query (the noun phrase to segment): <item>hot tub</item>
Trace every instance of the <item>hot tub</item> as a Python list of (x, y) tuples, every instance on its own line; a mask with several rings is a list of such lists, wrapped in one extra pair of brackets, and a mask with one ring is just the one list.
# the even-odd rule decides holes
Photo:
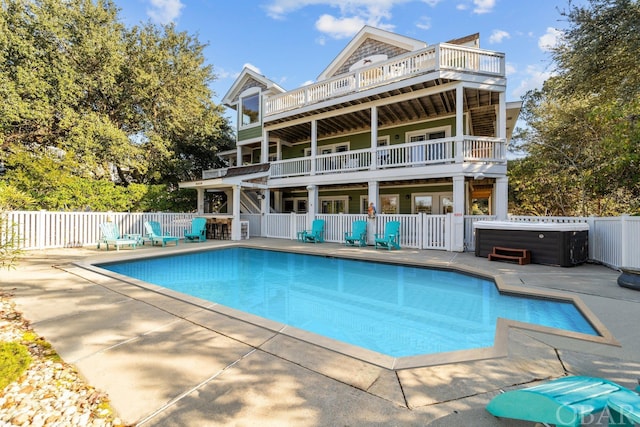
[(479, 257), (486, 257), (493, 251), (493, 247), (503, 247), (529, 250), (531, 254), (531, 262), (541, 264), (569, 267), (581, 264), (588, 260), (588, 236), (589, 226), (585, 223), (531, 223), (500, 221), (478, 221), (474, 223), (475, 241), (475, 255)]

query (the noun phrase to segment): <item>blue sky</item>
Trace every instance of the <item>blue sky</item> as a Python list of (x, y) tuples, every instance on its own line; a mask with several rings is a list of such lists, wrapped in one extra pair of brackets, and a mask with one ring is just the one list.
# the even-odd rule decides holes
[[(508, 75), (507, 101), (517, 101), (528, 90), (540, 86), (553, 70), (547, 46), (554, 44), (567, 24), (558, 9), (566, 9), (568, 0), (272, 0), (114, 0), (120, 9), (120, 20), (129, 26), (149, 21), (162, 24), (174, 22), (178, 29), (197, 36), (200, 42), (208, 44), (205, 54), (209, 64), (213, 65), (217, 80), (211, 85), (215, 93), (214, 102), (219, 103), (245, 65), (249, 65), (287, 90), (291, 90), (313, 81), (340, 52), (363, 25), (370, 25), (434, 44), (480, 32), (481, 48), (506, 53)], [(574, 4), (585, 4), (587, 0), (574, 0)]]

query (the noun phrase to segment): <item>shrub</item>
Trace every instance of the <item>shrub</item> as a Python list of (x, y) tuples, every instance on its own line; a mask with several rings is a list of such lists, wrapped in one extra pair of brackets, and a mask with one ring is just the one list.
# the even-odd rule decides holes
[(0, 390), (3, 390), (8, 385), (18, 379), (31, 363), (31, 357), (27, 349), (24, 345), (14, 342), (0, 342)]

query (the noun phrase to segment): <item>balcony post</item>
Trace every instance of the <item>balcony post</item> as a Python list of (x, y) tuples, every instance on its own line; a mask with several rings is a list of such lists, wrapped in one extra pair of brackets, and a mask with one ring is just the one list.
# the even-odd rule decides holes
[[(381, 206), (379, 206), (379, 183), (376, 181), (369, 181), (368, 184), (368, 201), (369, 203), (373, 202), (378, 214), (381, 213)], [(367, 236), (367, 242), (374, 242), (375, 235), (377, 232), (377, 223), (376, 216), (368, 219)]]
[(464, 92), (464, 88), (462, 84), (458, 84), (456, 88), (456, 132), (455, 136), (456, 140), (454, 157), (455, 155), (455, 163), (462, 163), (464, 160), (463, 152), (464, 132), (463, 124), (464, 112), (464, 103), (463, 98)]
[(378, 161), (377, 154), (378, 125), (378, 116), (377, 107), (373, 106), (371, 109), (371, 155), (370, 170), (376, 170)]
[(506, 177), (496, 178), (494, 189), (495, 197), (495, 214), (497, 220), (506, 220), (508, 216), (508, 178)]
[(311, 121), (311, 158), (310, 175), (316, 175), (316, 164), (317, 142), (317, 122), (315, 119)]
[(263, 133), (262, 137), (261, 148), (260, 163), (267, 163), (268, 161), (269, 149), (269, 131), (263, 128)]
[(241, 238), (240, 209), (241, 188), (238, 184), (233, 186), (232, 207), (232, 213), (233, 217), (231, 229), (231, 240), (237, 241), (242, 239)]
[(453, 203), (452, 230), (451, 251), (462, 252), (464, 251), (464, 230), (465, 194), (465, 179), (463, 175), (453, 177)]
[(196, 189), (197, 193), (197, 213), (200, 214), (204, 214), (205, 190), (205, 189), (200, 187)]

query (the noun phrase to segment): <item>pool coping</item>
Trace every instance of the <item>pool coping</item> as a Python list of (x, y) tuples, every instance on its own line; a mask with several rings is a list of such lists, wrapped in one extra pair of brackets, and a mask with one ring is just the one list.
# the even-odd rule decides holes
[[(109, 278), (133, 285), (197, 307), (271, 331), (313, 345), (389, 370), (404, 370), (455, 363), (507, 357), (509, 329), (518, 329), (595, 343), (620, 347), (619, 343), (604, 325), (579, 297), (559, 291), (526, 288), (508, 275), (495, 274), (482, 269), (458, 265), (454, 267), (442, 263), (429, 261), (419, 262), (408, 260), (369, 258), (370, 251), (351, 252), (347, 255), (336, 252), (329, 253), (297, 248), (274, 248), (242, 241), (224, 243), (214, 247), (180, 247), (166, 253), (119, 252), (112, 255), (106, 261), (104, 257), (96, 258), (92, 257), (73, 263), (78, 267)], [(393, 357), (352, 345), (278, 322), (156, 285), (103, 269), (94, 265), (150, 258), (154, 258), (206, 251), (225, 249), (232, 247), (238, 247), (305, 254), (309, 255), (380, 262), (397, 265), (408, 265), (450, 271), (457, 271), (494, 281), (500, 293), (563, 301), (573, 303), (600, 336), (585, 334), (501, 318), (497, 318), (494, 345), (489, 347), (403, 357)]]

